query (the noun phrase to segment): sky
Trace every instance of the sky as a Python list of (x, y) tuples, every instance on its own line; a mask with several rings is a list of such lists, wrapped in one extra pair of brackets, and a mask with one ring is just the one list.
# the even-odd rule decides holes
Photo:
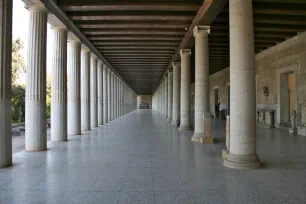
[[(13, 38), (15, 39), (19, 37), (22, 41), (24, 44), (24, 48), (21, 52), (21, 54), (24, 58), (25, 60), (25, 64), (27, 64), (27, 50), (28, 44), (27, 46), (28, 36), (28, 24), (29, 14), (27, 9), (24, 8), (25, 4), (20, 0), (13, 0)], [(52, 42), (53, 40), (52, 31), (49, 24), (48, 23), (47, 32), (47, 75), (50, 75), (51, 71), (52, 61), (52, 47), (53, 43)], [(25, 75), (21, 75), (20, 78), (25, 84)]]

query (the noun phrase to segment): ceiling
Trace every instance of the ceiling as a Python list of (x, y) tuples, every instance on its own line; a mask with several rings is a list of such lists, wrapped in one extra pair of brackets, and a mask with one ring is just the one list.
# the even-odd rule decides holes
[[(165, 71), (171, 68), (171, 61), (180, 61), (179, 52), (180, 48), (189, 48), (194, 52), (194, 39), (192, 35), (192, 28), (197, 25), (211, 25), (211, 33), (209, 37), (210, 67), (210, 73), (214, 73), (229, 66), (229, 11), (226, 0), (114, 0), (57, 0), (58, 5), (96, 48), (138, 94), (152, 94)], [(306, 0), (253, 0), (255, 39), (255, 52), (257, 53), (286, 39), (306, 30)], [(191, 62), (191, 73), (194, 73), (194, 53)], [(192, 74), (192, 81), (195, 79)]]

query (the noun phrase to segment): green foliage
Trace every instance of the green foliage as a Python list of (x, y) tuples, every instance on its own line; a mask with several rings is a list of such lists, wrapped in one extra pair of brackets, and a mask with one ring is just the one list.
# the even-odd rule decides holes
[(47, 78), (46, 93), (46, 117), (49, 118), (50, 118), (51, 114), (51, 77), (48, 76)]
[(20, 50), (22, 50), (24, 46), (24, 45), (20, 38), (15, 39), (17, 40), (13, 40), (12, 47), (12, 82), (13, 86), (15, 86), (17, 82), (19, 75), (21, 72), (25, 72), (26, 71), (26, 67), (24, 63), (24, 59), (20, 53)]
[(12, 119), (13, 123), (17, 123), (24, 122), (25, 116), (25, 87), (21, 85), (17, 85), (12, 87), (12, 100), (11, 98), (12, 106)]
[(12, 97), (11, 101), (12, 105), (12, 121), (13, 123), (17, 123), (24, 122), (25, 118), (25, 88), (24, 86), (17, 83), (19, 76), (20, 72), (25, 72), (25, 67), (24, 60), (21, 54), (20, 55), (20, 50), (23, 49), (23, 43), (20, 38), (15, 39), (17, 40), (13, 40), (12, 47)]

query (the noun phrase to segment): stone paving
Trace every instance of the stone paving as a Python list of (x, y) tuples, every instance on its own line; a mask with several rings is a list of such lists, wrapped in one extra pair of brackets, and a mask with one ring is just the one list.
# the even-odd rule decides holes
[(224, 148), (225, 126), (224, 121), (214, 121), (213, 128), (213, 135), (218, 143), (211, 145), (203, 145), (190, 142), (192, 132), (181, 133), (171, 126), (158, 113), (147, 110), (137, 110), (122, 117), (110, 123), (79, 136), (69, 137), (69, 142), (48, 142), (48, 151), (35, 153), (23, 152), (15, 153), (13, 157), (14, 166), (9, 168), (0, 170), (0, 204), (20, 203), (25, 204), (47, 203), (58, 204), (81, 203), (92, 204), (96, 203), (119, 204), (128, 203), (135, 204), (139, 203), (148, 204), (184, 204), (210, 204), (269, 203), (305, 203), (306, 197), (306, 137), (294, 136), (277, 129), (273, 130), (258, 128), (257, 133), (257, 143), (258, 155), (264, 163), (264, 168), (255, 170), (244, 171), (230, 169), (222, 166), (221, 149)]

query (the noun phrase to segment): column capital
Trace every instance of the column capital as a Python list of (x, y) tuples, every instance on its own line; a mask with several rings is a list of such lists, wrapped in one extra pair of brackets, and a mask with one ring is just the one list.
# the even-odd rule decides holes
[(181, 66), (181, 63), (179, 62), (173, 62), (172, 65), (173, 69), (175, 67)]
[(98, 59), (96, 55), (92, 53), (91, 54), (91, 58), (95, 60)]
[(181, 48), (180, 53), (181, 58), (182, 56), (191, 55), (191, 49), (182, 49)]
[(48, 11), (44, 4), (40, 3), (34, 3), (36, 4), (29, 5), (25, 5), (25, 8), (29, 11), (37, 10), (40, 11), (48, 12)]
[(55, 25), (57, 26), (52, 26), (51, 29), (55, 31), (68, 31), (67, 27), (64, 25)]
[(198, 34), (206, 33), (210, 34), (210, 26), (196, 26), (193, 30), (193, 34), (195, 38), (197, 33)]
[(90, 49), (86, 46), (83, 44), (81, 46), (81, 50), (85, 52), (90, 52)]

